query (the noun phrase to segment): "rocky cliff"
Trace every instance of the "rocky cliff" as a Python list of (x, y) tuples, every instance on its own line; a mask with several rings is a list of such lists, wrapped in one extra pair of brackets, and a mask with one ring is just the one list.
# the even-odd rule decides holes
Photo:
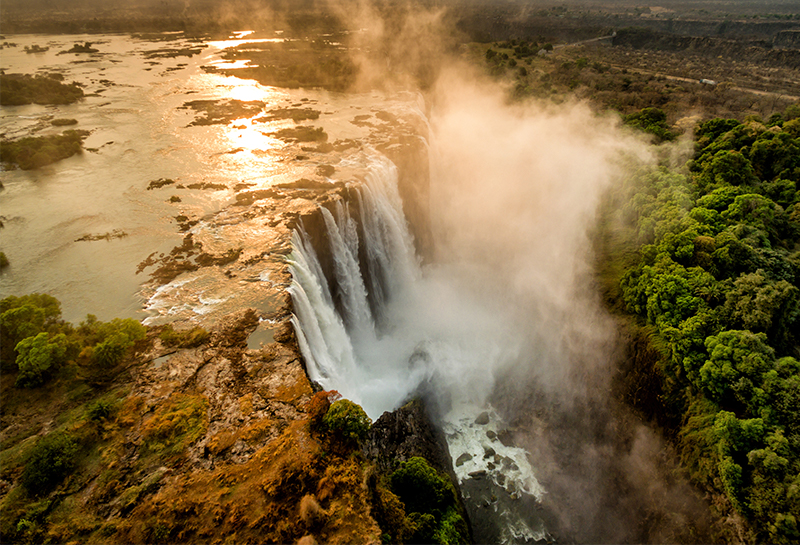
[[(362, 449), (336, 443), (336, 438), (312, 425), (308, 407), (316, 389), (307, 377), (291, 321), (292, 301), (285, 288), (292, 282), (285, 257), (291, 252), (291, 233), (302, 225), (318, 249), (325, 268), (326, 233), (319, 209), (353, 197), (362, 175), (352, 161), (350, 167), (317, 168), (318, 176), (272, 185), (269, 189), (245, 188), (213, 217), (181, 219), (191, 232), (171, 253), (151, 256), (141, 266), (152, 274), (151, 292), (162, 296), (175, 311), (155, 320), (143, 341), (101, 381), (84, 381), (79, 361), (72, 378), (59, 377), (37, 390), (15, 389), (13, 375), (3, 374), (2, 455), (0, 532), (4, 542), (187, 543), (191, 542), (378, 543), (387, 535), (408, 539), (423, 535), (391, 492), (390, 475), (412, 457), (422, 457), (456, 489), (447, 448), (419, 401), (379, 418)], [(383, 113), (366, 142), (351, 144), (304, 146), (303, 155), (314, 164), (328, 164), (367, 145), (383, 150), (398, 164), (404, 205), (424, 251), (431, 245), (426, 223), (427, 155), (416, 123)], [(69, 469), (51, 489), (25, 488), (19, 483), (38, 445), (53, 433), (77, 438)], [(225, 303), (199, 315), (186, 311), (189, 293), (181, 290), (182, 280), (200, 279), (226, 291)], [(376, 521), (375, 508), (386, 514), (389, 504), (400, 523), (389, 533)], [(200, 326), (209, 332), (192, 343), (169, 342), (170, 337)], [(104, 411), (93, 410), (101, 400)]]

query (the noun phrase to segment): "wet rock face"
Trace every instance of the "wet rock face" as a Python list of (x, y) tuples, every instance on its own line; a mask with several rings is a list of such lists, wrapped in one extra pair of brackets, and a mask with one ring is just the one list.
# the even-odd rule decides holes
[(375, 465), (376, 473), (387, 477), (399, 467), (401, 463), (407, 461), (413, 457), (422, 457), (441, 474), (448, 476), (457, 494), (458, 511), (472, 531), (457, 478), (452, 468), (452, 461), (447, 443), (442, 431), (436, 427), (432, 421), (423, 401), (417, 398), (392, 412), (385, 412), (371, 427), (367, 438), (362, 444), (361, 448), (366, 457)]
[(367, 457), (374, 462), (381, 473), (391, 473), (401, 463), (415, 456), (424, 457), (437, 471), (451, 473), (452, 466), (448, 447), (442, 434), (433, 425), (421, 400), (414, 400), (392, 412), (386, 412), (375, 422), (370, 430), (368, 438), (362, 446), (362, 450)]

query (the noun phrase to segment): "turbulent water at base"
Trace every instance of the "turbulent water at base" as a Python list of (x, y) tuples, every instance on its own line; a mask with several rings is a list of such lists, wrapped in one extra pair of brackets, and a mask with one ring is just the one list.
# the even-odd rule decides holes
[[(502, 324), (489, 324), (491, 313), (471, 294), (459, 290), (451, 268), (432, 265), (421, 268), (403, 212), (397, 188), (397, 170), (387, 158), (372, 152), (365, 184), (358, 188), (358, 210), (355, 214), (348, 203), (337, 202), (333, 210), (322, 208), (333, 265), (333, 294), (308, 236), (302, 229), (293, 234), (293, 251), (289, 258), (293, 279), (290, 289), (296, 310), (293, 321), (310, 378), (324, 388), (338, 390), (342, 395), (359, 403), (373, 419), (396, 408), (416, 392), (434, 392), (444, 409), (443, 425), (457, 477), (471, 511), (482, 509), (497, 529), (489, 532), (504, 543), (526, 543), (548, 539), (548, 533), (529, 507), (544, 494), (524, 449), (502, 443), (498, 437), (505, 424), (486, 400), (493, 386), (486, 362), (513, 357), (513, 342), (499, 343), (489, 339), (503, 339)], [(368, 255), (366, 271), (359, 266), (359, 247)]]

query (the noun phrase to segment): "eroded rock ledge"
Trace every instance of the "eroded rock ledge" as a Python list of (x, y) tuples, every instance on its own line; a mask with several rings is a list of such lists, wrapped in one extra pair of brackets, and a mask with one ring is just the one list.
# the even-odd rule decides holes
[[(326, 274), (331, 272), (326, 230), (319, 209), (346, 200), (357, 218), (357, 173), (336, 171), (340, 178), (305, 180), (240, 193), (233, 204), (211, 218), (199, 219), (184, 244), (160, 259), (152, 258), (145, 266), (158, 265), (152, 276), (158, 284), (182, 279), (181, 274), (224, 276), (252, 293), (262, 290), (269, 305), (204, 316), (198, 321), (213, 331), (208, 345), (189, 350), (167, 351), (155, 341), (138, 373), (131, 396), (142, 408), (128, 436), (128, 481), (118, 484), (123, 493), (107, 502), (110, 515), (124, 517), (112, 537), (133, 542), (155, 541), (159, 535), (176, 542), (234, 539), (238, 542), (377, 543), (388, 531), (379, 524), (375, 513), (384, 509), (379, 491), (401, 463), (419, 455), (458, 488), (445, 440), (432, 423), (421, 401), (414, 401), (392, 413), (385, 413), (374, 425), (361, 451), (346, 451), (329, 444), (330, 439), (312, 428), (307, 410), (315, 388), (307, 377), (291, 323), (292, 301), (285, 289), (291, 280), (284, 257), (291, 251), (290, 233), (302, 224), (317, 251)], [(204, 434), (186, 450), (175, 465), (144, 468), (141, 432), (161, 409), (182, 396), (196, 396), (207, 404)], [(430, 252), (427, 205), (428, 162), (424, 140), (407, 132), (375, 143), (398, 165), (401, 196), (421, 252)], [(249, 334), (268, 323), (274, 340), (254, 350), (247, 347)], [(218, 242), (252, 230), (262, 234), (249, 237), (230, 259), (220, 259), (231, 251)], [(137, 492), (135, 505), (121, 504), (125, 491), (152, 482)], [(269, 271), (269, 283), (254, 281), (266, 265)], [(234, 306), (247, 299), (241, 291), (232, 295)], [(459, 493), (459, 512), (467, 519)], [(220, 237), (222, 230), (230, 231), (233, 236)]]

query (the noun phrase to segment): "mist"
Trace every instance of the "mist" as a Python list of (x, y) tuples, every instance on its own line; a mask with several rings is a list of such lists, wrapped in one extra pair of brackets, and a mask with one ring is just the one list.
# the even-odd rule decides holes
[[(580, 101), (510, 103), (507, 91), (460, 57), (446, 10), (412, 10), (409, 3), (394, 7), (391, 19), (368, 2), (332, 4), (342, 17), (351, 13), (353, 26), (362, 29), (354, 38), (354, 60), (360, 68), (357, 89), (416, 90), (422, 93), (430, 161), (430, 218), (435, 251), (422, 266), (412, 253), (389, 252), (395, 267), (418, 271), (398, 282), (377, 325), (344, 320), (349, 345), (345, 364), (327, 363), (344, 371), (337, 378), (321, 375), (320, 382), (363, 404), (373, 418), (420, 394), (448, 432), (453, 459), (461, 447), (482, 456), (486, 436), (470, 425), (478, 413), (489, 410), (495, 426), (513, 440), (506, 454), (530, 462), (530, 473), (517, 483), (538, 501), (513, 505), (537, 539), (535, 521), (542, 520), (547, 533), (567, 542), (654, 542), (692, 540), (705, 534), (704, 502), (679, 474), (674, 455), (661, 437), (613, 395), (613, 381), (625, 352), (618, 325), (603, 307), (595, 280), (592, 238), (602, 197), (633, 171), (656, 160), (646, 141), (622, 126), (616, 114), (600, 115)], [(495, 540), (503, 533), (477, 530), (476, 539)], [(346, 213), (342, 212), (335, 230), (346, 232)], [(460, 479), (482, 465), (461, 467)]]

